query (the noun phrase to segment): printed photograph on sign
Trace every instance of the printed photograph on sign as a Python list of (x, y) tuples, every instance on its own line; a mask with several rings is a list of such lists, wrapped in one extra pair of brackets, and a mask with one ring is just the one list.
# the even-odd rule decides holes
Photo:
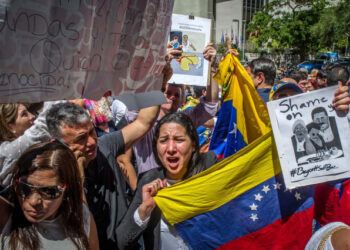
[(312, 110), (311, 113), (312, 122), (306, 124), (303, 120), (299, 119), (295, 121), (292, 127), (293, 135), (291, 138), (294, 152), (297, 163), (299, 165), (316, 162), (320, 162), (325, 160), (338, 158), (344, 156), (339, 136), (338, 129), (334, 116), (329, 116), (327, 110), (321, 106)]
[(267, 103), (276, 144), (283, 173), (287, 188), (292, 188), (350, 177), (350, 168), (348, 163), (350, 159), (349, 154), (345, 149), (349, 148), (350, 138), (349, 123), (346, 116), (340, 112), (337, 112), (332, 105), (333, 96), (337, 87), (329, 87), (329, 88), (302, 94), (273, 101)]
[(171, 64), (173, 71), (173, 75), (169, 82), (180, 84), (188, 84), (202, 86), (206, 86), (208, 74), (208, 61), (205, 60), (203, 56), (203, 50), (210, 40), (210, 33), (211, 21), (212, 20), (198, 17), (194, 17), (194, 19), (190, 19), (187, 15), (172, 14), (172, 25), (169, 38), (169, 41), (175, 41), (173, 45), (174, 49), (182, 46), (183, 53), (176, 59), (172, 60)]
[(171, 65), (173, 69), (173, 73), (176, 74), (190, 75), (201, 76), (203, 75), (203, 71), (204, 59), (202, 51), (204, 50), (205, 44), (205, 35), (201, 33), (189, 32), (182, 32), (182, 37), (177, 39), (181, 39), (179, 43), (182, 47), (183, 52), (181, 56), (177, 59), (172, 60)]

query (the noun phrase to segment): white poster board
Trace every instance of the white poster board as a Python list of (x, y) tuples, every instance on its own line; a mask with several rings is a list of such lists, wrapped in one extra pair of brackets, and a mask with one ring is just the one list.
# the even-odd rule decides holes
[(100, 98), (102, 94), (109, 90), (115, 95), (126, 93), (148, 92), (152, 90), (160, 90), (162, 79), (162, 72), (170, 28), (171, 17), (174, 0), (105, 0), (101, 1), (73, 0), (17, 0), (15, 1), (1, 1), (0, 10), (0, 103), (13, 102), (35, 102), (48, 100), (67, 99), (84, 97), (93, 99)]
[(188, 15), (172, 14), (172, 20), (171, 33), (175, 32), (180, 39), (183, 50), (182, 56), (178, 59), (172, 59), (171, 66), (173, 70), (173, 75), (169, 82), (170, 83), (204, 86), (207, 85), (208, 74), (209, 70), (208, 65), (208, 61), (203, 58), (203, 51), (205, 47), (210, 41), (211, 20), (206, 18), (194, 17), (194, 19), (190, 19)]
[(273, 101), (267, 103), (268, 108), (283, 175), (287, 188), (291, 188), (335, 180), (350, 177), (350, 131), (348, 119), (343, 112), (338, 112), (333, 108), (332, 103), (337, 86), (327, 88)]

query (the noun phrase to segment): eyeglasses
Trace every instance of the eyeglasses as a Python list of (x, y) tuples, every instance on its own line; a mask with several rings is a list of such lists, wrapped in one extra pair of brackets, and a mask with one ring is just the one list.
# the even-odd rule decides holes
[(63, 193), (66, 188), (66, 185), (62, 186), (57, 185), (53, 186), (36, 186), (23, 182), (18, 179), (15, 179), (16, 185), (16, 193), (22, 197), (24, 199), (34, 192), (38, 193), (43, 199), (47, 200), (51, 200), (58, 199)]

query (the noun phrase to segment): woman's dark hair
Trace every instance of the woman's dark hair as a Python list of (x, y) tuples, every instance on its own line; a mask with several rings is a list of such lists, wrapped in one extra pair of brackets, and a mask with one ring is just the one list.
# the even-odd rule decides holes
[(320, 125), (313, 122), (312, 122), (308, 124), (307, 126), (308, 134), (311, 130), (312, 129), (320, 130)]
[(159, 136), (160, 129), (164, 124), (169, 123), (176, 123), (180, 125), (185, 128), (186, 132), (194, 146), (195, 150), (192, 154), (191, 158), (187, 167), (187, 171), (184, 177), (184, 179), (188, 178), (202, 171), (201, 166), (197, 165), (200, 159), (199, 145), (199, 141), (196, 129), (191, 119), (186, 115), (182, 113), (173, 113), (165, 116), (157, 123), (154, 134), (152, 142), (152, 148), (155, 160), (159, 166), (163, 166), (158, 156), (157, 147), (157, 143)]
[[(58, 213), (61, 217), (66, 234), (79, 249), (89, 249), (89, 245), (87, 236), (84, 230), (83, 220), (83, 210), (82, 205), (83, 201), (82, 192), (82, 184), (76, 159), (70, 149), (64, 145), (58, 142), (47, 142), (34, 145), (28, 148), (21, 156), (15, 164), (12, 173), (12, 183), (17, 179), (29, 175), (38, 170), (54, 170), (56, 173), (60, 182), (66, 186), (63, 199)], [(18, 249), (20, 242), (23, 249), (40, 249), (40, 241), (36, 227), (26, 219), (23, 213), (13, 185), (10, 192), (10, 201), (14, 203), (12, 219), (12, 223), (9, 235), (9, 245), (12, 250)], [(2, 241), (4, 247), (4, 237)]]

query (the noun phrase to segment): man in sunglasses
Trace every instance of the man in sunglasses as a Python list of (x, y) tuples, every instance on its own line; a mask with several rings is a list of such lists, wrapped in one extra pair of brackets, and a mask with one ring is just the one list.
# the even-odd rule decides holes
[(100, 249), (117, 249), (117, 237), (115, 233), (116, 228), (127, 210), (127, 205), (126, 196), (124, 187), (125, 181), (119, 168), (116, 167), (116, 157), (132, 146), (138, 140), (145, 135), (153, 125), (158, 115), (159, 110), (159, 106), (156, 106), (140, 110), (137, 119), (121, 130), (113, 132), (97, 138), (95, 130), (85, 109), (72, 103), (61, 103), (53, 106), (48, 112), (46, 119), (48, 129), (51, 135), (66, 144), (74, 152), (80, 152), (82, 156), (86, 159), (84, 173), (84, 185), (85, 193), (88, 205), (94, 217), (96, 223), (100, 245)]

